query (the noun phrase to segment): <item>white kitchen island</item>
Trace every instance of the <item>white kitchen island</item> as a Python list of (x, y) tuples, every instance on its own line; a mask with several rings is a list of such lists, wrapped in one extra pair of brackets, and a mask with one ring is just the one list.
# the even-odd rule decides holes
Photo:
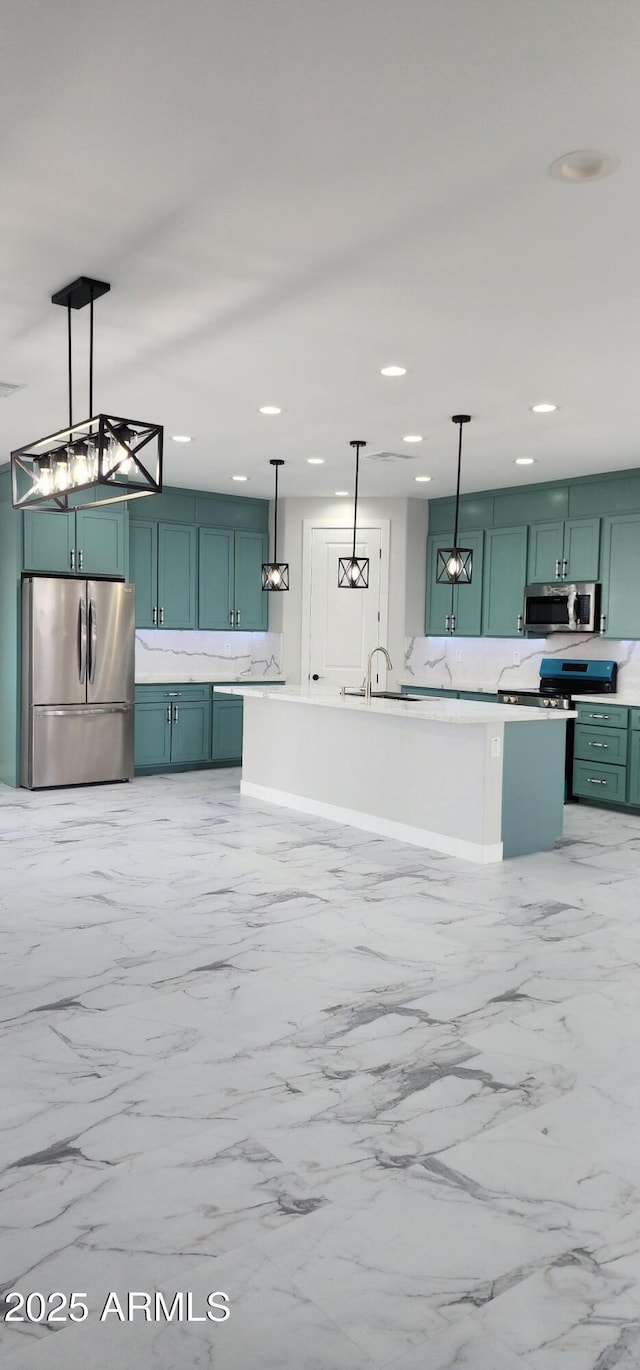
[(574, 713), (452, 700), (392, 700), (355, 698), (254, 687), (224, 687), (224, 692), (245, 697), (241, 794), (480, 863), (498, 862), (508, 857), (552, 848), (563, 829), (565, 725)]

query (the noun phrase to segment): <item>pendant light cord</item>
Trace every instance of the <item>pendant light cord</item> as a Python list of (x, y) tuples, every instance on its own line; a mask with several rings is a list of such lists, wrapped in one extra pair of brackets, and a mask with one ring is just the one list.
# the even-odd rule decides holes
[(275, 467), (275, 490), (274, 513), (274, 563), (277, 563), (277, 545), (278, 523), (278, 474), (279, 468), (277, 464)]
[(353, 550), (351, 559), (355, 561), (356, 555), (357, 519), (358, 488), (359, 478), (359, 462), (360, 448), (366, 444), (360, 441), (354, 441), (351, 445), (355, 447), (356, 451), (355, 485), (354, 506)]
[(68, 398), (69, 428), (71, 429), (73, 424), (72, 407), (72, 339), (71, 316), (71, 306), (69, 302), (67, 306), (68, 336)]
[(94, 348), (94, 291), (92, 285), (90, 289), (90, 336), (89, 359), (89, 418), (93, 417), (93, 370)]
[(462, 422), (459, 422), (459, 432), (458, 455), (457, 476), (456, 499), (455, 509), (454, 548), (458, 546), (459, 505), (460, 494), (461, 472), (462, 433)]

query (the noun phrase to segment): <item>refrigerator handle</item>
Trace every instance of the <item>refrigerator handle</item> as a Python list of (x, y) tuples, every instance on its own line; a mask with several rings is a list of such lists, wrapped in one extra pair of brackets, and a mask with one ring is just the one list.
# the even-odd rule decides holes
[(79, 639), (78, 643), (79, 651), (79, 679), (81, 684), (86, 683), (87, 661), (87, 617), (86, 600), (81, 597), (79, 608)]
[(95, 680), (97, 660), (97, 625), (96, 602), (92, 597), (89, 601), (89, 682), (93, 683)]

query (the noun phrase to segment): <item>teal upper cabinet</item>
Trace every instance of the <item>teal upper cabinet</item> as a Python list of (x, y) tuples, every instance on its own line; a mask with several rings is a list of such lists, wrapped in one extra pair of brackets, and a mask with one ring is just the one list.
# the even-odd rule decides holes
[(453, 585), (437, 583), (437, 549), (453, 544), (453, 534), (449, 532), (431, 534), (427, 541), (426, 633), (434, 635), (453, 633), (459, 636), (479, 636), (482, 630), (482, 593), (484, 532), (459, 532), (459, 543), (473, 551), (472, 578), (470, 585)]
[(199, 575), (199, 598), (198, 625), (201, 629), (216, 630), (230, 629), (235, 624), (234, 599), (234, 543), (235, 535), (232, 530), (198, 527)]
[(600, 518), (584, 518), (538, 524), (533, 524), (529, 530), (528, 564), (527, 577), (529, 583), (534, 583), (564, 579), (576, 581), (598, 581), (600, 569)]
[(158, 625), (167, 628), (191, 629), (197, 627), (197, 577), (196, 573), (197, 529), (188, 525), (159, 522), (158, 527), (158, 589), (157, 610)]
[(511, 528), (492, 528), (485, 531), (483, 592), (483, 632), (485, 636), (501, 637), (516, 637), (522, 630), (523, 597), (527, 568), (527, 526), (520, 526)]
[(640, 578), (640, 512), (605, 517), (602, 521), (602, 566), (603, 600), (602, 604), (603, 628), (606, 637), (640, 639), (640, 598), (636, 591)]
[(23, 515), (23, 569), (60, 574), (74, 572), (80, 575), (125, 576), (127, 572), (127, 545), (128, 513), (124, 504), (105, 506), (66, 513), (25, 511)]
[(131, 524), (130, 573), (136, 587), (136, 626), (141, 628), (156, 627), (179, 629), (195, 628), (197, 624), (196, 593), (196, 529), (188, 525), (137, 520)]
[(248, 631), (264, 631), (267, 627), (268, 605), (268, 593), (262, 591), (262, 565), (268, 558), (268, 533), (235, 532), (234, 569), (234, 622), (237, 629)]

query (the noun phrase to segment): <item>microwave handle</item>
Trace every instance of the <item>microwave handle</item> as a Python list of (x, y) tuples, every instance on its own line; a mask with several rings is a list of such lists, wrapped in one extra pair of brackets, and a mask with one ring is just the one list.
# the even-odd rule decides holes
[(605, 633), (606, 629), (607, 616), (603, 613), (600, 618), (600, 633)]

